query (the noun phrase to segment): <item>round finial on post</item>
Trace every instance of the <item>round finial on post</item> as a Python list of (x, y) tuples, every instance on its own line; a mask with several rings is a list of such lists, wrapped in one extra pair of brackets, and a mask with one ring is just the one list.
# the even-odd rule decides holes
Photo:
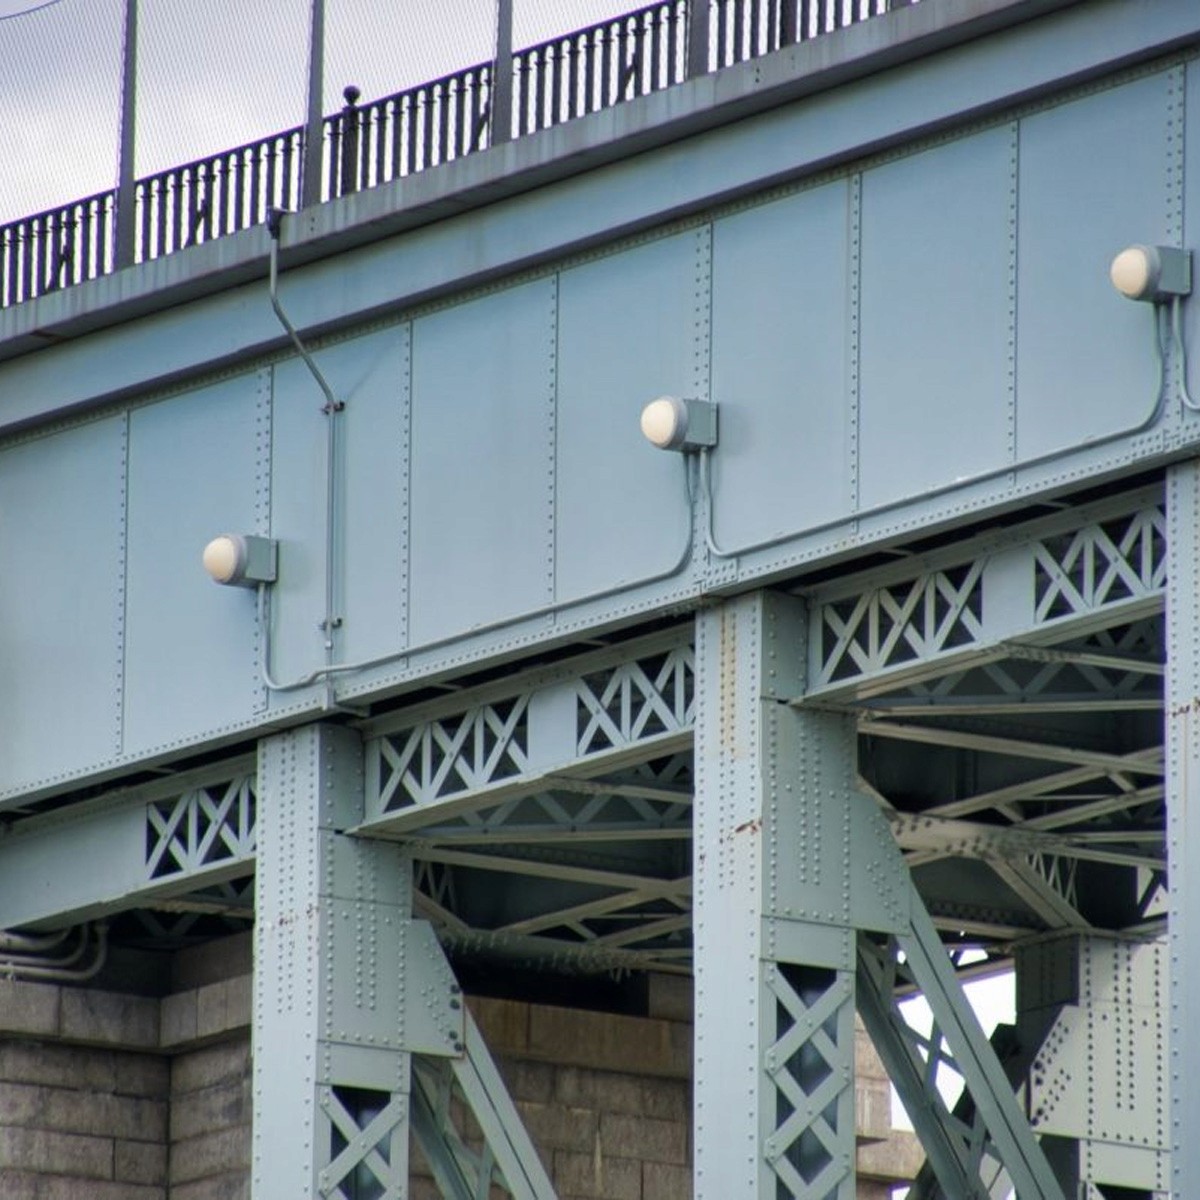
[(352, 108), (356, 106), (361, 94), (360, 88), (352, 84), (346, 86), (343, 91), (343, 95), (346, 102), (346, 106)]

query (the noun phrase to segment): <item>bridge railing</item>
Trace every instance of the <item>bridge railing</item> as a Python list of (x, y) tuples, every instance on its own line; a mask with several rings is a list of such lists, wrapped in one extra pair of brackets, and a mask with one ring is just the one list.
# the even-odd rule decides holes
[[(720, 69), (867, 19), (917, 0), (663, 0), (515, 52), (511, 61), (512, 127), (493, 130), (491, 112), (499, 81), (493, 64), (487, 61), (360, 106), (357, 89), (346, 88), (347, 105), (323, 122), (322, 200), (388, 182), (484, 149), (493, 141), (534, 132), (681, 82), (690, 72)], [(142, 262), (261, 223), (271, 207), (298, 208), (302, 194), (305, 130), (300, 126), (137, 180), (133, 247), (116, 247), (116, 191), (107, 191), (0, 226), (0, 308), (111, 272), (119, 262)], [(706, 12), (702, 28), (689, 29), (690, 13)]]
[(105, 191), (0, 227), (0, 307), (5, 307), (107, 273), (113, 269), (115, 192)]
[(788, 45), (809, 40), (882, 14), (892, 9), (908, 6), (918, 0), (711, 0), (709, 11), (708, 49), (708, 70), (719, 69), (769, 53)]
[(677, 83), (685, 78), (687, 42), (687, 0), (662, 0), (643, 8), (519, 51), (514, 57), (513, 98), (514, 135), (524, 135)]
[(270, 135), (255, 142), (188, 163), (136, 181), (137, 242), (136, 261), (144, 261), (263, 222), (271, 207), (290, 208), (298, 203), (304, 132), (298, 127)]
[(340, 113), (325, 119), (324, 184), (322, 194), (324, 199), (384, 183), (452, 160), (488, 146), (493, 64), (481, 63), (359, 107), (357, 89), (346, 88), (347, 105)]

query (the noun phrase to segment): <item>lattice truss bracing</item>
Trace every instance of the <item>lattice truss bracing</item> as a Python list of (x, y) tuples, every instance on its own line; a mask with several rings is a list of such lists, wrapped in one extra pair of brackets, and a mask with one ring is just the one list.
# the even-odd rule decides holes
[(571, 659), (560, 667), (520, 676), (371, 724), (366, 744), (367, 818), (361, 833), (405, 839), (416, 859), (416, 906), (451, 947), (569, 968), (650, 967), (685, 970), (690, 956), (691, 735), (694, 705), (694, 667), (689, 628)]
[(1162, 694), (1165, 659), (1162, 607), (1166, 580), (1165, 516), (1157, 488), (1073, 510), (942, 552), (926, 561), (895, 566), (865, 587), (844, 581), (811, 597), (810, 668), (816, 683), (803, 703), (858, 712), (864, 786), (876, 793), (938, 922), (970, 936), (1006, 941), (1040, 931), (1100, 927), (1149, 932), (1161, 927), (1165, 877)]
[(845, 580), (814, 598), (810, 636), (810, 677), (812, 694), (866, 696), (914, 680), (945, 675), (957, 660), (977, 664), (985, 658), (1005, 658), (1008, 637), (1017, 633), (1034, 645), (1052, 644), (1069, 635), (1071, 627), (1106, 628), (1161, 610), (1166, 577), (1165, 517), (1158, 489), (1136, 493), (1082, 509), (1070, 509), (1023, 532), (1012, 530), (928, 557), (862, 578)]
[[(966, 1200), (1007, 1200), (1012, 1186), (981, 1110), (964, 1084), (962, 1071), (938, 1018), (931, 1014), (926, 1023), (914, 1020), (901, 1004), (901, 997), (917, 988), (912, 971), (895, 937), (879, 939), (864, 936), (859, 940), (857, 976), (860, 1008), (867, 1026), (910, 1113), (928, 1158), (910, 1193), (910, 1200), (945, 1200), (949, 1195)], [(1015, 1062), (1016, 1045), (1002, 1043), (995, 1047), (1006, 1070), (1012, 1070), (1014, 1080), (1024, 1064)], [(951, 1107), (943, 1093), (961, 1088), (959, 1100)]]
[(247, 774), (198, 787), (160, 801), (153, 801), (146, 805), (147, 871), (152, 879), (164, 879), (178, 874), (193, 873), (205, 867), (252, 857), (255, 849), (254, 781)]
[[(1149, 930), (1160, 920), (1164, 881), (1162, 756), (1159, 732), (1164, 654), (1161, 610), (1165, 573), (1164, 519), (1159, 491), (1145, 489), (1085, 508), (1066, 510), (820, 590), (809, 599), (807, 705), (855, 712), (860, 733), (862, 785), (881, 803), (939, 927), (987, 946), (1046, 931), (1104, 926)], [(418, 856), (417, 905), (451, 944), (570, 965), (686, 967), (690, 951), (691, 736), (695, 705), (691, 642), (684, 633), (644, 639), (382, 719), (367, 728), (367, 832), (409, 840)]]
[[(859, 721), (862, 781), (884, 807), (936, 920), (945, 928), (986, 941), (1094, 925), (1143, 929), (1160, 918), (1163, 879), (1163, 760), (1159, 727), (1163, 670), (1164, 517), (1159, 491), (1146, 489), (1081, 509), (1071, 509), (829, 585), (808, 597), (808, 686), (801, 703), (854, 711)], [(692, 739), (696, 700), (691, 627), (620, 643), (376, 719), (364, 725), (365, 815), (360, 834), (409, 840), (418, 856), (418, 905), (445, 937), (459, 944), (556, 962), (687, 969), (691, 942)], [(80, 811), (78, 829), (94, 845), (98, 823), (125, 845), (135, 824), (139, 858), (130, 864), (125, 907), (154, 896), (158, 922), (243, 912), (245, 899), (220, 893), (253, 870), (256, 836), (253, 760), (162, 783)], [(7, 852), (47, 873), (31, 846), (71, 848), (62, 820), (16, 822)], [(96, 907), (67, 898), (34, 911), (26, 897), (44, 895), (7, 870), (20, 920), (97, 915)]]
[(257, 839), (255, 757), (241, 756), (192, 771), (166, 776), (152, 783), (116, 791), (13, 822), (0, 848), (0, 910), (8, 927), (63, 923), (139, 909), (144, 911), (136, 937), (152, 937), (156, 927), (172, 942), (186, 925), (206, 916), (250, 920)]
[(845, 1152), (846, 1132), (853, 1127), (853, 1093), (847, 1082), (853, 1079), (854, 993), (847, 973), (786, 963), (775, 963), (765, 969), (762, 982), (767, 993), (764, 1068), (774, 1100), (774, 1112), (767, 1112), (770, 1128), (763, 1145), (764, 1157), (775, 1177), (781, 1196), (798, 1197), (841, 1196), (852, 1178)]

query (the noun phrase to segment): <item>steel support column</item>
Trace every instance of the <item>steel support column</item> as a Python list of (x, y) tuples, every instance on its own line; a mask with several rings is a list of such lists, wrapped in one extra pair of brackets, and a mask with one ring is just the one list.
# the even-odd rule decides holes
[[(349, 839), (339, 831), (356, 822), (362, 806), (362, 749), (358, 736), (344, 729), (316, 725), (267, 739), (260, 746), (259, 782), (260, 828), (257, 876), (253, 1026), (254, 1088), (252, 1193), (255, 1200), (356, 1195), (356, 1180), (377, 1195), (400, 1198), (407, 1193), (411, 1030), (406, 1029), (409, 939), (418, 937), (410, 920), (411, 867), (399, 846)], [(461, 1013), (440, 1006), (436, 988), (429, 1016), (444, 1027), (443, 1044), (462, 1040)]]
[(853, 781), (854, 733), (850, 718), (794, 711), (785, 704), (802, 685), (803, 612), (790, 599), (756, 594), (707, 609), (698, 620), (695, 833), (695, 1200), (810, 1198), (814, 1200), (850, 1200), (854, 1195), (854, 930), (849, 909), (849, 809), (845, 803)]
[[(402, 1200), (409, 1195), (409, 1129), (418, 1137), (445, 1195), (461, 1200), (492, 1194), (493, 1187), (518, 1200), (553, 1200), (553, 1189), (470, 1015), (448, 963), (428, 923), (411, 919), (412, 867), (407, 852), (396, 844), (349, 836), (344, 831), (361, 823), (363, 806), (363, 749), (360, 735), (348, 729), (317, 725), (269, 738), (260, 747), (253, 1029), (254, 1089), (252, 1194), (255, 1200), (290, 1200), (297, 1196), (350, 1200), (363, 1196)], [(483, 1137), (483, 1149), (472, 1148), (456, 1125), (469, 1108)]]
[[(876, 799), (857, 789), (855, 718), (789, 704), (804, 690), (805, 607), (795, 598), (758, 593), (707, 609), (698, 620), (695, 832), (696, 1078), (696, 1200), (737, 1195), (773, 1200), (842, 1200), (854, 1194), (853, 1019), (857, 975), (863, 1014), (926, 1142), (945, 1196), (987, 1198), (999, 1163), (1022, 1198), (1064, 1199), (994, 1052), (980, 1029)], [(974, 1130), (961, 1124), (938, 1098), (935, 1083), (942, 1064), (960, 1074), (978, 1117)], [(909, 1027), (899, 1008), (900, 984), (924, 991), (934, 1018), (934, 1034), (922, 1037)]]
[(1200, 841), (1190, 827), (1200, 804), (1200, 459), (1169, 468), (1167, 481), (1168, 555), (1166, 611), (1167, 637), (1167, 678), (1165, 699), (1169, 900), (1170, 1022), (1169, 1037), (1171, 1132), (1171, 1178), (1175, 1196), (1190, 1196), (1200, 1175), (1200, 1091), (1191, 1077), (1200, 1058), (1200, 1028), (1196, 1008), (1200, 987), (1200, 875)]

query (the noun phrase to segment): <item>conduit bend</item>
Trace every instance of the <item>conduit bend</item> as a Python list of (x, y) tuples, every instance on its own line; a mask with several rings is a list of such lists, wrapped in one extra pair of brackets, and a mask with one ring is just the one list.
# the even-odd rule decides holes
[[(78, 927), (79, 942), (69, 953), (57, 958), (35, 953), (14, 954), (6, 952), (0, 944), (0, 978), (35, 981), (72, 982), (83, 982), (96, 976), (108, 961), (108, 931), (106, 922), (102, 921)], [(23, 940), (22, 935), (5, 934), (3, 938)], [(73, 931), (68, 929), (58, 941), (65, 942)], [(57, 939), (59, 935), (52, 935), (47, 941)]]
[[(325, 541), (324, 576), (325, 614), (321, 629), (325, 659), (325, 670), (321, 673), (326, 684), (325, 707), (330, 710), (336, 703), (332, 680), (335, 658), (334, 634), (341, 622), (336, 610), (335, 581), (335, 550), (339, 492), (337, 474), (339, 417), (346, 404), (336, 397), (330, 385), (285, 312), (278, 297), (278, 252), (284, 211), (272, 208), (268, 216), (267, 224), (270, 237), (270, 301), (275, 314), (325, 397), (325, 403), (322, 409), (326, 416)], [(269, 671), (264, 669), (264, 682), (270, 690), (286, 690), (271, 679)]]

